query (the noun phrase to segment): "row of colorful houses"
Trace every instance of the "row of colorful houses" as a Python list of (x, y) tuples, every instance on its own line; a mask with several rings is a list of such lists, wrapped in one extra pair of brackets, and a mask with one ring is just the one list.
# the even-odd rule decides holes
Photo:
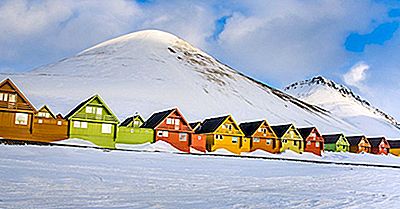
[(99, 95), (95, 95), (77, 105), (64, 118), (61, 114), (55, 115), (47, 105), (43, 105), (38, 111), (10, 79), (6, 79), (0, 83), (0, 137), (6, 139), (45, 142), (49, 142), (73, 138), (77, 138), (89, 141), (99, 146), (112, 149), (118, 144), (140, 144), (150, 142), (163, 141), (167, 142), (180, 151), (189, 152), (193, 149), (203, 152), (212, 152), (218, 149), (225, 149), (233, 153), (249, 152), (257, 150), (262, 150), (272, 153), (279, 153), (289, 149), (298, 153), (309, 152), (320, 156), (324, 151), (343, 152), (385, 154), (391, 153), (395, 155), (400, 155), (400, 141), (394, 141), (386, 140), (385, 137), (369, 138), (365, 136), (346, 136), (342, 134), (332, 134), (322, 135), (316, 127), (297, 128), (294, 124), (275, 125), (271, 126), (266, 120), (237, 123), (231, 115), (208, 118), (202, 121), (189, 123), (177, 107), (171, 109), (154, 113), (146, 120), (137, 114), (127, 118), (122, 123)]

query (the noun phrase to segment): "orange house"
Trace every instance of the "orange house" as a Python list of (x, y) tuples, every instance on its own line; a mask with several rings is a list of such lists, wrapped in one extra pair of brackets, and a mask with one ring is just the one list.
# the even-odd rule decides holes
[(52, 112), (48, 106), (45, 105), (37, 111), (34, 115), (33, 120), (33, 139), (36, 141), (48, 142), (66, 139), (68, 138), (68, 121), (63, 118), (60, 114), (56, 115)]
[(350, 152), (357, 153), (362, 153), (362, 152), (366, 153), (370, 153), (371, 151), (371, 146), (369, 142), (365, 136), (348, 136), (350, 137), (346, 137), (350, 145)]
[(32, 139), (33, 125), (33, 117), (36, 111), (35, 107), (32, 104), (18, 88), (10, 79), (5, 79), (0, 84), (0, 138), (10, 139), (17, 140), (28, 140)]
[(258, 149), (266, 151), (272, 153), (278, 153), (280, 152), (281, 144), (279, 139), (266, 120), (260, 120), (262, 121), (247, 122), (239, 124), (240, 129), (242, 130), (245, 135), (245, 137), (249, 139), (250, 141), (250, 151), (254, 151)]
[(304, 150), (305, 152), (309, 152), (319, 156), (321, 156), (323, 151), (324, 151), (324, 139), (317, 129), (318, 128), (312, 127), (309, 127), (305, 128), (299, 128), (298, 130), (302, 137), (304, 141)]
[(194, 133), (192, 136), (191, 145), (189, 146), (197, 150), (202, 152), (206, 152), (206, 135), (204, 134), (199, 134), (198, 131), (200, 130), (201, 126), (201, 122), (192, 122), (194, 123), (190, 123), (191, 128), (193, 129)]
[(375, 138), (368, 138), (368, 140), (370, 143), (372, 148), (371, 149), (371, 153), (380, 155), (381, 154), (388, 155), (388, 154), (390, 150), (390, 146), (388, 142), (385, 137), (377, 137)]
[(181, 151), (189, 153), (190, 151), (190, 147), (193, 131), (189, 124), (177, 108), (172, 109), (152, 114), (150, 118), (142, 124), (141, 128), (150, 128), (154, 130), (154, 141), (159, 141), (161, 140), (167, 142), (177, 149)]

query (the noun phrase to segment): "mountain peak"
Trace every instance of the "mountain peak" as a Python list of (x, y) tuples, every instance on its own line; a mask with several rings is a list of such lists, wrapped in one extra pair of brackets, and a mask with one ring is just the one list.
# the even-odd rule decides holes
[(170, 45), (179, 43), (187, 45), (191, 45), (175, 35), (161, 30), (150, 29), (148, 30), (143, 30), (134, 32), (117, 37), (103, 42), (96, 45), (81, 52), (80, 54), (84, 54), (91, 51), (101, 48), (118, 45), (122, 45), (137, 44), (138, 42), (142, 42), (148, 44), (155, 44)]
[[(356, 109), (354, 104), (360, 105), (362, 107), (368, 110), (368, 115), (372, 113), (372, 115), (384, 118), (386, 120), (400, 129), (400, 123), (393, 117), (379, 109), (371, 105), (371, 103), (364, 99), (359, 95), (355, 93), (349, 88), (344, 85), (336, 83), (335, 81), (325, 78), (319, 75), (309, 79), (293, 83), (285, 87), (284, 90), (286, 92), (313, 104), (318, 105), (324, 107), (328, 110), (335, 106), (344, 104), (353, 109)], [(354, 113), (348, 112), (346, 113), (350, 115), (357, 114), (359, 113), (353, 112)], [(351, 102), (353, 105), (347, 105)], [(325, 107), (329, 105), (329, 108)]]

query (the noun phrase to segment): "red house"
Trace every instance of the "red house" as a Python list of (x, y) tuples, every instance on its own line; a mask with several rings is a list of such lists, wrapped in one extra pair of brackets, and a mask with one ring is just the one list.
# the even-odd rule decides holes
[(193, 129), (194, 133), (192, 136), (191, 145), (189, 146), (201, 152), (206, 152), (206, 136), (205, 134), (201, 134), (197, 133), (201, 126), (201, 122), (192, 122), (194, 123), (190, 123), (191, 128)]
[(172, 109), (152, 114), (150, 118), (142, 124), (141, 128), (150, 128), (154, 130), (154, 141), (158, 141), (161, 140), (167, 142), (177, 149), (184, 152), (190, 152), (190, 147), (193, 131), (189, 124), (178, 109)]
[(380, 155), (381, 154), (388, 155), (390, 148), (390, 146), (388, 142), (385, 137), (377, 137), (375, 138), (367, 138), (371, 145), (371, 153)]
[(300, 133), (304, 141), (304, 150), (305, 152), (309, 152), (319, 156), (321, 156), (321, 155), (324, 150), (324, 139), (317, 129), (318, 128), (312, 127), (309, 127), (305, 128), (299, 128), (298, 130)]

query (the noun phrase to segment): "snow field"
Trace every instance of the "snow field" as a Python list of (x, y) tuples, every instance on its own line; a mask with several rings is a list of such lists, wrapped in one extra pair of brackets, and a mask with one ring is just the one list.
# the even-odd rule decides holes
[(254, 159), (229, 158), (216, 156), (202, 156), (176, 155), (169, 153), (123, 152), (119, 151), (105, 152), (100, 150), (64, 147), (18, 146), (0, 146), (0, 208), (164, 208), (359, 208), (397, 208), (400, 201), (400, 173), (398, 169), (371, 168), (300, 163)]

